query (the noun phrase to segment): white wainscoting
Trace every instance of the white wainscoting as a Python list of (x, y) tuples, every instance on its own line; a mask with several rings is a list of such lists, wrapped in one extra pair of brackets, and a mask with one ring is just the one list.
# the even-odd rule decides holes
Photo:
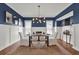
[[(71, 26), (63, 26), (62, 29), (63, 39), (65, 42), (66, 40), (66, 36), (67, 35), (63, 34), (64, 31), (69, 30), (71, 33)], [(68, 39), (69, 41), (69, 37), (68, 35)]]
[(61, 38), (62, 40), (62, 27), (57, 27), (57, 33), (58, 31), (57, 38), (58, 39), (60, 39)]
[(3, 25), (0, 25), (0, 50), (4, 48), (9, 45), (9, 38), (10, 40), (9, 35), (9, 30), (10, 26), (6, 25), (7, 26)]
[(20, 40), (19, 37), (18, 33), (18, 29), (19, 27), (18, 26), (10, 25), (6, 25), (0, 24), (0, 50), (1, 50), (7, 47)]
[[(74, 27), (71, 25), (67, 26), (63, 26), (62, 28), (62, 36), (64, 41), (66, 41), (66, 35), (63, 34), (63, 33), (65, 30), (69, 30), (71, 35), (71, 42), (70, 42), (73, 46), (74, 44)], [(67, 41), (69, 44), (69, 37), (68, 35), (67, 38), (68, 41)]]
[[(62, 38), (65, 42), (66, 40), (66, 35), (63, 35), (63, 31), (68, 30), (70, 31), (71, 35), (71, 42), (70, 42), (73, 46), (73, 48), (79, 51), (79, 24), (72, 24), (74, 25), (60, 27), (57, 27), (58, 37), (59, 39), (61, 35), (61, 40)], [(68, 39), (69, 39), (69, 38), (68, 37)]]
[(11, 33), (10, 31), (11, 35), (11, 42), (12, 44), (20, 39), (19, 37), (18, 30), (19, 32), (19, 27), (17, 26), (11, 26)]
[(74, 32), (73, 30), (74, 34), (74, 44), (73, 48), (79, 51), (79, 24), (74, 24), (73, 26), (74, 30), (73, 28)]

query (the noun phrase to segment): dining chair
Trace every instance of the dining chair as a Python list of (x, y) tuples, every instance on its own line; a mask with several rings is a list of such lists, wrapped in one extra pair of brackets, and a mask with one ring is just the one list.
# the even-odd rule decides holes
[(52, 45), (56, 45), (57, 38), (57, 34), (59, 33), (55, 32), (51, 35), (49, 35), (49, 46)]
[(20, 45), (27, 46), (29, 46), (29, 35), (27, 39), (27, 36), (23, 36), (25, 35), (21, 32), (19, 32), (20, 40)]
[[(31, 39), (31, 46), (33, 46), (33, 47), (42, 48), (42, 47), (45, 47), (45, 44), (46, 44), (46, 39), (45, 36), (42, 36), (42, 38), (40, 38), (40, 41), (38, 41), (38, 35), (32, 35), (32, 39)], [(41, 37), (41, 36), (40, 37)]]

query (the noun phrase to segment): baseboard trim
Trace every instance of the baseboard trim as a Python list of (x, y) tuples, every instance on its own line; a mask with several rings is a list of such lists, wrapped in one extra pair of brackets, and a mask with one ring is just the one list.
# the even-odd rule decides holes
[(20, 41), (16, 42), (10, 46), (0, 51), (0, 55), (6, 55), (13, 52), (14, 51), (20, 46), (20, 42), (18, 42)]
[(73, 55), (79, 55), (79, 51), (78, 51), (71, 47), (73, 46), (70, 44), (68, 44), (64, 41), (60, 39), (57, 40), (58, 44), (59, 45), (67, 51)]

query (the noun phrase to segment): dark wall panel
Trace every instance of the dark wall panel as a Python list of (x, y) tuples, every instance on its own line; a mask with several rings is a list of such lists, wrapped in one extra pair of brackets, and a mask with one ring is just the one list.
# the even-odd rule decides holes
[[(10, 12), (12, 15), (12, 17), (15, 16), (18, 18), (21, 18), (23, 17), (20, 15), (15, 11), (11, 8), (5, 4), (4, 3), (0, 3), (0, 24), (5, 24), (6, 22), (5, 23), (6, 17), (6, 11)], [(14, 20), (15, 20), (13, 17), (13, 22), (14, 24)], [(18, 20), (20, 19), (16, 19)]]
[(72, 20), (72, 23), (75, 24), (79, 24), (79, 3), (75, 3), (71, 5), (60, 13), (54, 18), (57, 19), (60, 17), (61, 17), (70, 12), (73, 11), (73, 15), (70, 20)]
[[(32, 20), (32, 27), (46, 27), (46, 21), (44, 24), (44, 22), (40, 23), (36, 23), (38, 22), (36, 20), (34, 24)], [(54, 21), (54, 18), (52, 17), (45, 17), (45, 21), (47, 20), (51, 20)], [(31, 20), (35, 17), (25, 17), (22, 19), (27, 20)], [(54, 24), (56, 23), (52, 23)], [(25, 24), (24, 25), (25, 27)], [(53, 26), (54, 26), (55, 25), (53, 25)]]

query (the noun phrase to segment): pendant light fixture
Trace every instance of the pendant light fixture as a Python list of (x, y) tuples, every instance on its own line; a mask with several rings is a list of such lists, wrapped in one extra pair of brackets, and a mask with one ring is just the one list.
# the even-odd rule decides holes
[(38, 17), (33, 17), (32, 21), (33, 19), (33, 23), (45, 23), (45, 17), (40, 16), (40, 5), (36, 6), (38, 7)]

